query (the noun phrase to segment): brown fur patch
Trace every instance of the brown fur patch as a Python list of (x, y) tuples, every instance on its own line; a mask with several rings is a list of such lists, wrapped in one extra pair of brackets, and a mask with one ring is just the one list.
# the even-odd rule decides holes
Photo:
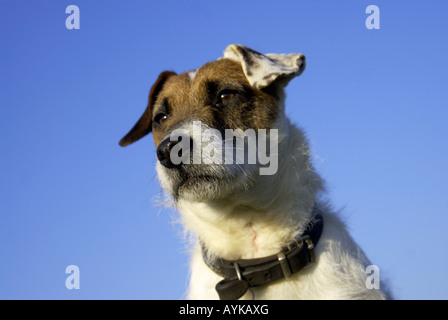
[[(227, 59), (221, 59), (208, 63), (198, 69), (192, 82), (188, 73), (170, 76), (165, 82), (162, 89), (158, 94), (153, 107), (153, 120), (161, 111), (168, 116), (162, 124), (152, 122), (152, 130), (156, 146), (160, 143), (164, 136), (184, 121), (191, 120), (201, 121), (212, 127), (224, 132), (224, 129), (240, 129), (245, 130), (251, 128), (255, 130), (262, 129), (269, 129), (275, 120), (280, 108), (274, 91), (267, 88), (262, 90), (251, 87), (244, 74), (240, 63)], [(220, 102), (220, 96), (221, 92), (231, 92), (236, 95), (232, 100), (225, 103)]]

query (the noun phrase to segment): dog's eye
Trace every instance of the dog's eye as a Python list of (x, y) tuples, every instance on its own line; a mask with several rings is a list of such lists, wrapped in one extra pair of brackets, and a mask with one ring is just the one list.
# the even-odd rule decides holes
[(219, 97), (219, 102), (222, 103), (226, 103), (230, 101), (235, 98), (236, 94), (235, 92), (227, 90), (223, 90), (225, 91), (220, 92)]
[(168, 115), (164, 113), (161, 113), (157, 114), (154, 118), (154, 122), (158, 124), (162, 124), (168, 117)]

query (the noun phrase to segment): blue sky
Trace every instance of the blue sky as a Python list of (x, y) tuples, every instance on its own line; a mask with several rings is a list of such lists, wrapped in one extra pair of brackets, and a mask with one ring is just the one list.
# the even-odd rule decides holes
[[(206, 62), (217, 59), (228, 44), (241, 43), (261, 52), (291, 53), (300, 52), (307, 56), (307, 68), (303, 75), (291, 82), (287, 90), (287, 112), (293, 121), (306, 130), (313, 148), (313, 163), (328, 183), (328, 195), (335, 207), (340, 208), (353, 236), (381, 271), (381, 280), (389, 282), (397, 299), (447, 299), (448, 191), (448, 69), (446, 40), (448, 3), (444, 1), (378, 0), (316, 1), (85, 1), (24, 1), (0, 0), (0, 299), (181, 299), (186, 288), (188, 273), (188, 252), (174, 211), (156, 205), (161, 193), (155, 174), (155, 152), (151, 136), (123, 149), (117, 142), (131, 127), (144, 110), (149, 89), (161, 71), (168, 69), (181, 72), (196, 68)], [(65, 8), (73, 3), (80, 8), (80, 30), (67, 30)], [(380, 30), (367, 30), (365, 8), (371, 4), (380, 7)], [(80, 270), (80, 290), (67, 290), (65, 267), (76, 264)]]

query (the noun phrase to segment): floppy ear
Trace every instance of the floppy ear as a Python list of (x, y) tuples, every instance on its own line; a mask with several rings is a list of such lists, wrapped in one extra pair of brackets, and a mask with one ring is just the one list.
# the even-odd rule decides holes
[(124, 147), (138, 140), (146, 135), (151, 132), (152, 124), (152, 109), (158, 95), (162, 89), (165, 82), (169, 77), (177, 74), (170, 71), (165, 71), (160, 74), (158, 78), (152, 87), (149, 95), (147, 108), (146, 109), (141, 117), (130, 131), (120, 140), (119, 145)]
[(305, 56), (302, 54), (268, 54), (264, 55), (260, 53), (242, 45), (229, 45), (224, 52), (224, 57), (241, 63), (244, 72), (249, 82), (254, 88), (261, 89), (266, 87), (277, 81), (280, 86), (285, 87), (288, 83), (291, 80), (302, 73), (305, 67)]

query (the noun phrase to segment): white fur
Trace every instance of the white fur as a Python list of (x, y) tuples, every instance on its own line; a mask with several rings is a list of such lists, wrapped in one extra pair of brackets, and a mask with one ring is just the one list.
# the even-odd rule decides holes
[(189, 71), (188, 73), (189, 79), (190, 77), (190, 81), (193, 81), (195, 77), (197, 70), (192, 70), (194, 71)]
[[(299, 53), (287, 54), (273, 54), (273, 53), (262, 55), (242, 45), (229, 45), (224, 52), (224, 58), (226, 58), (240, 62), (247, 79), (252, 86), (259, 89), (266, 87), (280, 77), (283, 77), (289, 81), (303, 72), (305, 64), (305, 59), (304, 55)], [(246, 59), (250, 56), (249, 60)], [(284, 86), (288, 83), (286, 82)]]

